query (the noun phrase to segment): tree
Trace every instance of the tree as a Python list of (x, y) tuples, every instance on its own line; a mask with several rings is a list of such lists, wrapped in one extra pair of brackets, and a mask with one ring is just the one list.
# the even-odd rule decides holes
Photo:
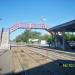
[(75, 41), (75, 35), (70, 34), (66, 33), (65, 35), (65, 39), (68, 41)]
[(33, 39), (40, 39), (41, 33), (37, 32), (34, 32), (30, 30), (27, 30), (25, 31), (20, 35), (16, 37), (15, 41), (18, 42), (24, 42), (28, 43), (28, 41), (30, 38)]
[(39, 41), (44, 40), (48, 41), (46, 42), (51, 42), (52, 40), (52, 36), (47, 34), (41, 35), (41, 33), (39, 32), (29, 30), (25, 30), (22, 34), (16, 37), (15, 41), (18, 42), (24, 42), (28, 43), (29, 41), (29, 39), (39, 39)]

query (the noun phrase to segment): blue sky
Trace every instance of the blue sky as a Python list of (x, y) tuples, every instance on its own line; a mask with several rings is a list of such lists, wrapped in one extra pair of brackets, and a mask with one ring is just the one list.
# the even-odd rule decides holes
[[(41, 17), (45, 17), (46, 19), (45, 23), (46, 22), (48, 24), (49, 28), (54, 26), (57, 25), (58, 25), (65, 22), (75, 19), (75, 0), (0, 0), (0, 18), (3, 20), (0, 20), (0, 31), (2, 27), (4, 28), (8, 28), (14, 25), (15, 23), (20, 22), (36, 23), (41, 23)], [(21, 34), (21, 32), (25, 31), (21, 29), (16, 31), (12, 33), (11, 34), (11, 39), (14, 39), (17, 35)], [(41, 32), (43, 33), (42, 29)]]

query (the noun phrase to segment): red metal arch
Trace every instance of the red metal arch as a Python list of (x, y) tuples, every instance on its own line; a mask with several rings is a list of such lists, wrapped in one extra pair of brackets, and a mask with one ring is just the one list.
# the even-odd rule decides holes
[(47, 30), (48, 29), (47, 24), (42, 23), (42, 24), (30, 23), (18, 23), (9, 28), (9, 31), (10, 33), (18, 29), (42, 29)]

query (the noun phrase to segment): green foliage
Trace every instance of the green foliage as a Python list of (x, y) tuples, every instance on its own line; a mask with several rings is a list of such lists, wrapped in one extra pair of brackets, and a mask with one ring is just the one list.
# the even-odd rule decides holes
[(45, 35), (41, 35), (41, 39), (43, 40), (47, 40), (49, 37), (49, 35), (47, 34), (43, 34)]
[(65, 39), (68, 41), (75, 41), (75, 35), (70, 34), (66, 33), (65, 35)]
[(15, 41), (18, 42), (24, 42), (28, 43), (28, 41), (30, 38), (33, 39), (40, 39), (40, 37), (41, 33), (37, 32), (33, 32), (29, 30), (24, 31), (21, 35), (20, 35), (16, 37)]
[(24, 42), (28, 43), (29, 41), (29, 39), (39, 39), (39, 41), (42, 40), (46, 40), (48, 42), (52, 42), (53, 41), (52, 36), (47, 34), (42, 35), (40, 34), (42, 33), (29, 30), (24, 31), (21, 35), (20, 35), (16, 37), (15, 41), (18, 42)]
[(20, 35), (16, 37), (15, 41), (18, 42), (24, 42), (28, 43), (29, 41), (29, 39), (39, 39), (39, 41), (42, 40), (46, 40), (48, 42), (52, 41), (52, 36), (47, 34), (42, 35), (40, 34), (42, 33), (33, 31), (27, 30), (25, 31)]
[(53, 42), (54, 40), (54, 38), (52, 38), (52, 35), (50, 35), (47, 40), (48, 44), (49, 42)]

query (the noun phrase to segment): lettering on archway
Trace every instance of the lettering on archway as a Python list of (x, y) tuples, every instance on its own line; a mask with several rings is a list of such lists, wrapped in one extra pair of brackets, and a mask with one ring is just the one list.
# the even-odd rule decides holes
[(9, 28), (9, 31), (10, 33), (18, 29), (47, 29), (47, 25), (43, 23), (42, 24), (30, 23), (18, 23)]

